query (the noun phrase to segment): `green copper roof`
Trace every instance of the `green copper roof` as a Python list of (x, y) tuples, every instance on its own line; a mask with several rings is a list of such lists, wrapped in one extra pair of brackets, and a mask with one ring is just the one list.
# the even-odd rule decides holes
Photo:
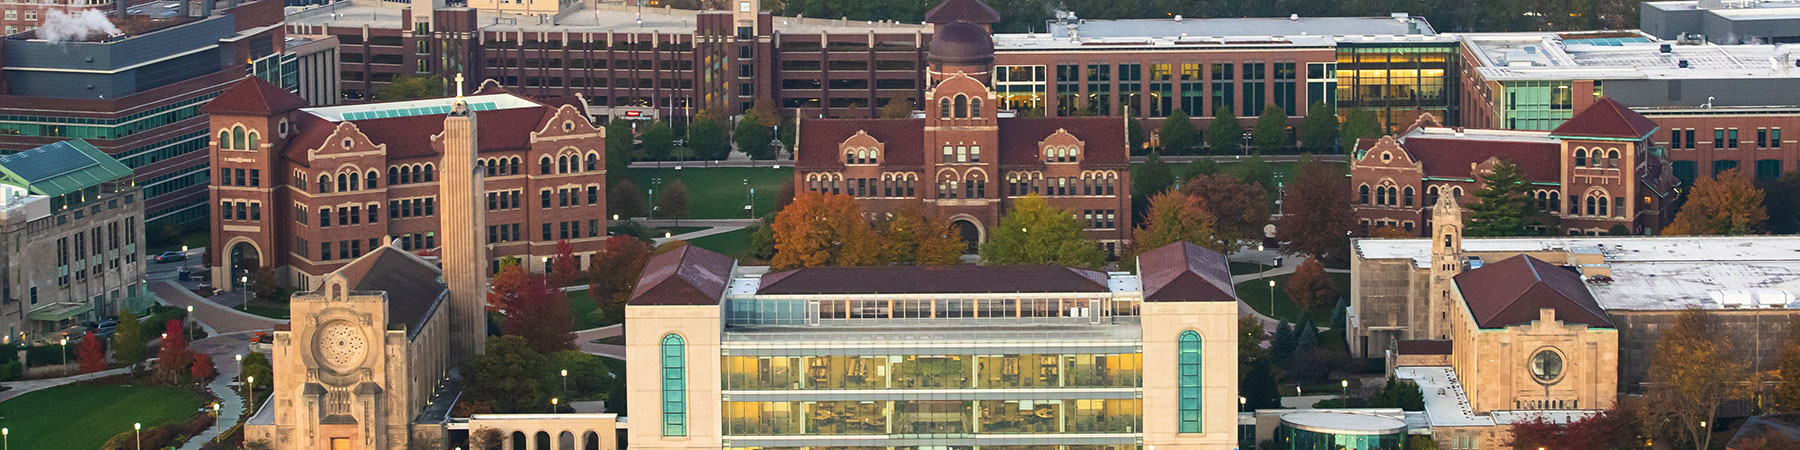
[(90, 144), (82, 140), (71, 140), (46, 145), (6, 156), (0, 158), (0, 182), (27, 188), (31, 192), (38, 195), (55, 196), (66, 194), (132, 175), (132, 170)]

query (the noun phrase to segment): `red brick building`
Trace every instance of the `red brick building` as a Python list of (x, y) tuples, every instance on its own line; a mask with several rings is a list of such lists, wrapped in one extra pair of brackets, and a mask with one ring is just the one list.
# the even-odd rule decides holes
[(904, 119), (804, 119), (800, 122), (795, 181), (800, 188), (855, 196), (869, 213), (886, 213), (917, 203), (927, 213), (946, 218), (961, 230), (965, 242), (982, 242), (1014, 199), (1034, 194), (1046, 197), (1052, 205), (1070, 211), (1088, 223), (1088, 236), (1116, 253), (1127, 240), (1131, 229), (1127, 148), (1124, 119), (1096, 117), (1018, 117), (1006, 110), (991, 87), (994, 49), (989, 27), (999, 15), (979, 2), (947, 2), (926, 17), (935, 29), (929, 49), (929, 88), (924, 94), (926, 109)]
[(1599, 235), (1614, 225), (1624, 225), (1634, 233), (1655, 233), (1671, 218), (1674, 180), (1664, 156), (1653, 151), (1650, 142), (1658, 128), (1653, 121), (1604, 96), (1552, 131), (1535, 131), (1445, 128), (1426, 118), (1401, 135), (1363, 141), (1351, 160), (1352, 206), (1365, 236), (1378, 227), (1393, 226), (1417, 234), (1429, 228), (1429, 209), (1441, 194), (1456, 195), (1459, 204), (1467, 205), (1477, 201), (1473, 194), (1482, 187), (1479, 178), (1501, 160), (1516, 164), (1532, 187), (1537, 206), (1555, 219), (1541, 226), (1548, 234)]
[[(305, 100), (259, 79), (246, 78), (206, 105), (215, 142), (210, 155), (216, 178), (210, 193), (218, 213), (211, 215), (214, 276), (233, 276), (255, 266), (274, 267), (283, 284), (310, 289), (321, 276), (394, 238), (407, 250), (428, 252), (440, 246), (438, 172), (445, 149), (444, 122), (452, 100), (434, 99), (301, 109)], [(605, 244), (604, 134), (576, 106), (542, 104), (489, 85), (465, 99), (477, 120), (474, 139), (485, 193), (485, 229), (490, 258), (519, 257), (532, 271), (545, 271), (561, 240), (572, 243), (576, 257), (585, 261)]]

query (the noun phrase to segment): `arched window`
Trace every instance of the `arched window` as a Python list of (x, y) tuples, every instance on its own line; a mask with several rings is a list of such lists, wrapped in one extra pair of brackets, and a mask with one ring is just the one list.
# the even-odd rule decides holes
[(1594, 215), (1596, 212), (1595, 197), (1591, 195), (1585, 197), (1585, 205), (1586, 203), (1585, 211), (1586, 215)]
[(221, 130), (217, 142), (218, 147), (222, 149), (231, 149), (231, 142), (230, 132), (226, 130)]
[(365, 184), (366, 189), (374, 189), (378, 187), (378, 178), (379, 174), (374, 170), (370, 170), (366, 173)]
[(513, 450), (527, 450), (527, 437), (523, 432), (515, 431), (510, 435), (512, 443), (511, 448)]
[(600, 440), (598, 435), (593, 431), (587, 431), (583, 437), (583, 450), (600, 450)]
[(336, 177), (336, 192), (344, 192), (349, 190), (348, 183), (347, 175), (339, 173)]
[(1552, 212), (1560, 211), (1561, 206), (1558, 192), (1553, 191), (1548, 194), (1548, 206), (1545, 210)]
[(948, 118), (952, 117), (951, 104), (951, 100), (947, 98), (940, 100), (940, 118)]
[(1463, 194), (1463, 191), (1461, 187), (1456, 187), (1452, 189), (1453, 198), (1460, 202)]
[(1403, 193), (1403, 206), (1410, 207), (1414, 205), (1414, 189), (1410, 186), (1404, 188)]
[(1365, 185), (1361, 185), (1359, 188), (1359, 203), (1366, 205), (1370, 203), (1370, 190), (1369, 186)]
[(960, 118), (968, 117), (968, 97), (961, 95), (957, 95), (955, 98), (955, 117)]
[(551, 159), (547, 156), (540, 157), (540, 175), (546, 175), (551, 173), (552, 165)]
[(259, 134), (254, 131), (249, 131), (247, 134), (247, 145), (242, 150), (254, 150), (258, 148), (259, 144)]
[(247, 149), (245, 141), (246, 138), (245, 133), (245, 129), (241, 126), (233, 127), (232, 134), (232, 144), (234, 149)]
[(319, 194), (328, 193), (331, 182), (331, 178), (327, 175), (321, 174), (318, 181), (317, 186), (317, 190)]
[(551, 439), (551, 435), (545, 431), (538, 431), (534, 436), (535, 445), (532, 447), (536, 450), (552, 450)]
[(361, 185), (359, 181), (359, 174), (355, 172), (348, 173), (348, 182), (349, 190), (353, 191), (361, 189)]
[(1587, 153), (1585, 149), (1577, 149), (1575, 155), (1575, 166), (1587, 166)]
[(391, 184), (401, 179), (400, 174), (399, 168), (397, 167), (390, 167), (388, 175)]
[(1202, 420), (1202, 359), (1201, 338), (1195, 331), (1189, 330), (1181, 333), (1178, 343), (1178, 351), (1179, 433), (1203, 433)]
[(1618, 162), (1620, 157), (1618, 150), (1609, 150), (1607, 156), (1609, 162), (1608, 167), (1614, 168), (1618, 167)]
[(599, 159), (598, 154), (594, 152), (591, 152), (586, 155), (585, 166), (585, 170), (592, 171), (598, 168)]
[(557, 173), (569, 173), (569, 167), (568, 160), (567, 156), (559, 156), (558, 161), (557, 169)]
[(507, 173), (510, 174), (516, 174), (520, 173), (520, 165), (521, 159), (518, 157), (512, 157), (510, 160)]
[(663, 431), (662, 436), (686, 436), (685, 403), (685, 346), (682, 338), (675, 334), (667, 334), (662, 340), (661, 346)]
[(434, 172), (434, 166), (431, 164), (424, 164), (421, 176), (421, 182), (432, 182), (434, 177), (433, 170)]
[(982, 117), (982, 103), (980, 98), (973, 98), (970, 102), (970, 110), (969, 117), (974, 118), (978, 118)]

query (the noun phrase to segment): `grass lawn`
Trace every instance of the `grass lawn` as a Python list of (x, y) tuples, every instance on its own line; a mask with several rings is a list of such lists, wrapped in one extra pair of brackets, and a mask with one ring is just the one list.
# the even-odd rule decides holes
[[(290, 314), (289, 305), (286, 303), (273, 302), (261, 299), (252, 299), (249, 303), (247, 312), (259, 316), (277, 319), (288, 319)], [(239, 310), (244, 310), (240, 306)]]
[(624, 175), (635, 185), (646, 192), (646, 202), (650, 205), (656, 204), (647, 196), (654, 178), (660, 178), (663, 186), (677, 179), (681, 179), (688, 189), (688, 213), (682, 218), (709, 219), (736, 218), (748, 218), (742, 207), (748, 194), (743, 180), (749, 179), (750, 187), (755, 188), (755, 213), (764, 215), (774, 207), (775, 196), (787, 182), (792, 181), (793, 171), (792, 166), (784, 166), (778, 169), (768, 168), (690, 168), (678, 170), (672, 168), (654, 169), (628, 169)]
[(1261, 264), (1246, 262), (1229, 262), (1231, 275), (1238, 275), (1258, 273), (1269, 268), (1267, 264)]
[(747, 228), (703, 237), (687, 241), (692, 245), (733, 257), (741, 257), (749, 246), (752, 230)]
[[(1273, 290), (1274, 300), (1274, 312), (1270, 313), (1270, 289), (1268, 285), (1269, 277), (1251, 280), (1236, 284), (1235, 289), (1240, 298), (1258, 312), (1276, 319), (1292, 322), (1299, 322), (1304, 311), (1289, 301), (1284, 291), (1285, 283), (1290, 275), (1281, 275), (1272, 278), (1277, 282)], [(1340, 292), (1347, 291), (1349, 286), (1349, 273), (1332, 273), (1328, 275), (1335, 280)], [(1314, 324), (1328, 328), (1331, 317), (1327, 314), (1314, 317)]]
[(147, 428), (186, 420), (197, 414), (203, 403), (199, 396), (182, 389), (112, 385), (66, 385), (24, 394), (0, 404), (0, 423), (9, 428), (9, 439), (20, 439), (22, 449), (47, 450), (89, 450), (99, 448), (113, 435), (131, 430), (133, 423), (141, 423)]
[(598, 309), (598, 305), (593, 299), (589, 291), (583, 290), (564, 293), (571, 312), (574, 330), (583, 330), (615, 324), (616, 321), (607, 322), (596, 319), (593, 312)]

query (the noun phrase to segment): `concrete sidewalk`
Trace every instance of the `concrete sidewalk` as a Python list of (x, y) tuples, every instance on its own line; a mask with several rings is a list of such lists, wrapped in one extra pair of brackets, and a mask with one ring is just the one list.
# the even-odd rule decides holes
[(164, 281), (150, 284), (150, 289), (164, 303), (177, 308), (194, 307), (194, 319), (210, 329), (212, 334), (230, 334), (248, 331), (272, 330), (277, 325), (288, 321), (259, 316), (221, 305), (201, 297), (170, 281)]
[(126, 367), (85, 374), (55, 378), (6, 382), (0, 384), (11, 389), (0, 393), (0, 402), (28, 393), (57, 386), (100, 378), (128, 373), (130, 367)]
[(600, 339), (619, 336), (622, 332), (622, 325), (615, 324), (608, 326), (579, 331), (575, 332), (575, 340), (580, 350), (585, 353), (621, 360), (625, 359), (624, 345), (602, 344), (592, 342)]

